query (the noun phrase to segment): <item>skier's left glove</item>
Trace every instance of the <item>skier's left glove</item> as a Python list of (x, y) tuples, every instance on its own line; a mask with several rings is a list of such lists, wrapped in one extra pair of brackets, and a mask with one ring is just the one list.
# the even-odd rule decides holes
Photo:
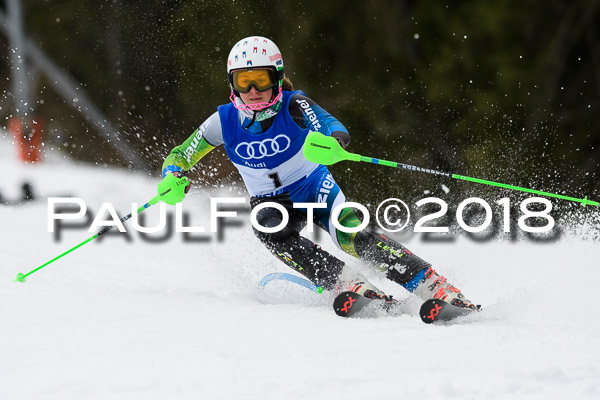
[(181, 171), (176, 171), (171, 173), (167, 173), (161, 182), (157, 185), (157, 191), (161, 196), (161, 200), (170, 205), (174, 205), (182, 201), (187, 193), (188, 193), (191, 186), (190, 181)]

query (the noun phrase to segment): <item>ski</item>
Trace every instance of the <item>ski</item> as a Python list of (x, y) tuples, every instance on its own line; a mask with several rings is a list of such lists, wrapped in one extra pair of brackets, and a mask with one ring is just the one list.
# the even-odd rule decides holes
[(479, 308), (464, 308), (455, 306), (438, 299), (429, 299), (422, 304), (419, 314), (423, 322), (430, 324), (439, 321), (448, 321), (463, 316), (471, 314), (480, 310)]
[[(392, 299), (387, 300), (383, 299), (371, 299), (350, 291), (345, 291), (336, 296), (333, 303), (333, 309), (338, 316), (347, 317), (351, 317), (363, 315), (362, 311), (368, 308), (373, 310), (378, 308), (382, 310), (389, 311), (399, 304), (401, 303)], [(372, 304), (375, 307), (371, 307)]]

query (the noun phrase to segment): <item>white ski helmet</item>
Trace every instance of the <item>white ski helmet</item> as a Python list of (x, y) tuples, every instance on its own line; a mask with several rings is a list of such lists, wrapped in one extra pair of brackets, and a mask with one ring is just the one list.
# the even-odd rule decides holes
[(240, 93), (234, 88), (233, 81), (233, 71), (241, 69), (266, 68), (272, 70), (274, 82), (273, 91), (273, 97), (268, 104), (252, 105), (242, 105), (242, 109), (248, 109), (255, 110), (259, 108), (269, 107), (274, 104), (281, 98), (281, 94), (284, 71), (284, 65), (280, 50), (273, 41), (267, 38), (259, 36), (251, 36), (241, 40), (234, 45), (229, 54), (227, 64), (228, 79), (231, 89), (231, 100), (237, 108), (240, 108), (240, 104), (236, 104), (234, 96), (240, 98)]

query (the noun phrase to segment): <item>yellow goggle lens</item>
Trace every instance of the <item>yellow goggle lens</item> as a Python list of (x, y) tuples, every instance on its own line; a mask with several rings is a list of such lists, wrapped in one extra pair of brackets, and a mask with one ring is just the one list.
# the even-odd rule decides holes
[(274, 86), (274, 82), (270, 71), (266, 69), (254, 69), (252, 70), (239, 70), (233, 72), (233, 85), (236, 90), (242, 93), (246, 93), (250, 91), (251, 86), (254, 85), (257, 90), (260, 91), (268, 90)]

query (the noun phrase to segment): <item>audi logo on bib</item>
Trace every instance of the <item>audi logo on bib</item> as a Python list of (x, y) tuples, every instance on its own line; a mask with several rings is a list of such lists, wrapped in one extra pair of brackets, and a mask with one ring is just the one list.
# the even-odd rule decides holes
[(286, 135), (281, 134), (273, 138), (271, 138), (261, 141), (243, 142), (238, 144), (235, 149), (236, 154), (243, 159), (247, 160), (254, 159), (260, 159), (282, 153), (290, 147), (291, 141)]

